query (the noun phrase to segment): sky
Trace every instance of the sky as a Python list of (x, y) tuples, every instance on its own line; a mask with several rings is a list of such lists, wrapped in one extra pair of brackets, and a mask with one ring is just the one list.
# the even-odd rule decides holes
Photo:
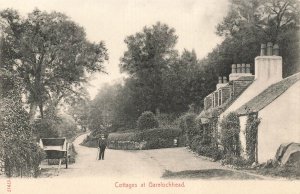
[(142, 31), (143, 27), (153, 25), (159, 21), (175, 29), (178, 37), (178, 42), (176, 47), (180, 52), (184, 49), (190, 50), (194, 49), (200, 59), (206, 56), (223, 39), (215, 34), (217, 24), (222, 21), (222, 18), (226, 15), (228, 7), (228, 0), (25, 0), (0, 0), (0, 10), (7, 8), (14, 8), (24, 15), (30, 12), (35, 8), (45, 11), (56, 11), (63, 12), (79, 25), (85, 28), (88, 40), (95, 42), (104, 41), (108, 50), (110, 60), (105, 64), (107, 75), (103, 74), (95, 74), (91, 77), (88, 88), (91, 98), (94, 98), (103, 83), (111, 83), (121, 80), (124, 75), (120, 73), (119, 66), (119, 61), (126, 49), (126, 45), (123, 40), (128, 36), (136, 33)]

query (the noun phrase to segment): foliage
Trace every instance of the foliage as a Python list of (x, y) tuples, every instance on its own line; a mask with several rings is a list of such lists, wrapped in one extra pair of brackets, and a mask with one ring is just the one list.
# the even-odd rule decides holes
[(0, 69), (0, 168), (4, 171), (7, 176), (37, 176), (39, 173), (39, 165), (45, 154), (36, 143), (33, 134), (32, 129), (28, 121), (29, 116), (22, 106), (22, 99), (20, 94), (22, 89), (22, 83), (20, 78), (15, 74), (4, 69)]
[(239, 118), (237, 114), (233, 112), (230, 112), (229, 114), (224, 117), (221, 121), (220, 125), (221, 129), (221, 142), (224, 148), (225, 152), (229, 154), (233, 154), (239, 156), (241, 151), (240, 149), (241, 149), (239, 134), (240, 132), (240, 125)]
[(178, 122), (177, 120), (179, 116), (175, 113), (176, 114), (159, 113), (161, 114), (156, 115), (157, 120), (158, 118), (159, 126), (162, 127), (171, 127), (176, 128), (178, 126), (177, 122)]
[(37, 176), (39, 172), (39, 165), (42, 160), (45, 156), (45, 153), (39, 147), (35, 142), (35, 140), (33, 137), (31, 128), (28, 121), (28, 115), (24, 109), (22, 108), (20, 100), (3, 98), (4, 99), (0, 99), (0, 150), (0, 158), (1, 168), (4, 168), (5, 172), (7, 176)]
[(0, 12), (1, 28), (3, 34), (1, 52), (1, 67), (11, 72), (16, 73), (22, 78), (23, 86), (22, 91), (27, 100), (30, 105), (30, 120), (33, 121), (38, 106), (42, 118), (45, 105), (57, 106), (61, 100), (65, 99), (67, 103), (77, 98), (81, 98), (86, 96), (83, 84), (86, 80), (86, 73), (100, 72), (104, 69), (103, 64), (107, 57), (107, 52), (103, 42), (97, 44), (87, 41), (84, 29), (69, 19), (66, 15), (56, 12), (47, 13), (36, 9), (23, 19), (16, 10), (7, 9)]
[(108, 139), (106, 140), (111, 141), (136, 141), (138, 140), (136, 134), (137, 133), (132, 132), (128, 132), (126, 133), (111, 133), (108, 135)]
[(248, 161), (250, 160), (245, 159), (240, 156), (239, 156), (232, 154), (229, 153), (225, 155), (221, 162), (222, 162), (223, 165), (233, 165), (235, 167), (243, 167), (251, 165), (252, 164)]
[(144, 105), (143, 111), (148, 110), (154, 112), (158, 109), (161, 109), (163, 96), (163, 90), (162, 86), (163, 80), (163, 73), (173, 61), (177, 54), (174, 48), (177, 41), (177, 37), (173, 28), (169, 28), (166, 24), (162, 24), (158, 21), (156, 24), (150, 27), (144, 27), (142, 31), (130, 36), (129, 36), (124, 40), (127, 45), (127, 49), (121, 59), (120, 67), (122, 71), (127, 73), (134, 79), (136, 86), (135, 91), (140, 90), (136, 96), (136, 100), (140, 101), (140, 106)]
[(223, 155), (223, 152), (216, 147), (217, 146), (209, 145), (202, 145), (197, 147), (196, 152), (200, 155), (205, 156), (211, 158), (215, 161), (222, 159)]
[(131, 129), (136, 127), (136, 121), (138, 117), (137, 113), (133, 109), (135, 108), (136, 104), (131, 103), (131, 97), (129, 92), (126, 88), (126, 83), (124, 87), (119, 83), (114, 83), (116, 84), (102, 86), (95, 98), (87, 105), (87, 109), (88, 121), (89, 122), (88, 127), (92, 130), (104, 131), (107, 130), (112, 132), (115, 131), (122, 131), (127, 129)]
[(187, 142), (190, 146), (193, 137), (200, 134), (201, 130), (201, 126), (200, 125), (200, 129), (198, 129), (199, 125), (197, 125), (196, 120), (196, 114), (192, 113), (186, 113), (186, 114), (180, 117), (180, 120), (179, 127), (187, 137)]
[(163, 148), (174, 147), (174, 139), (178, 139), (181, 136), (182, 132), (180, 129), (168, 128), (155, 128), (153, 129), (145, 130), (141, 132), (138, 133), (137, 136), (140, 141), (145, 141), (147, 142), (145, 148), (146, 149), (154, 149)]
[(255, 161), (256, 157), (257, 141), (258, 126), (260, 123), (260, 119), (256, 117), (258, 116), (254, 114), (252, 115), (248, 115), (246, 125), (246, 129), (245, 134), (246, 132), (246, 151), (248, 158), (249, 161), (253, 163)]
[(54, 121), (54, 120), (46, 118), (42, 118), (44, 119), (39, 119), (35, 120), (35, 121), (32, 126), (34, 130), (33, 131), (37, 138), (38, 141), (41, 138), (54, 138), (59, 137), (58, 126), (57, 122)]
[(145, 111), (145, 113), (144, 111), (138, 119), (137, 122), (137, 128), (140, 130), (144, 130), (148, 129), (157, 128), (159, 125), (158, 120), (153, 113), (149, 111)]
[(204, 135), (204, 137), (202, 133), (202, 135), (197, 135), (192, 138), (190, 144), (190, 148), (198, 154), (204, 156), (209, 157), (215, 160), (219, 160), (221, 159), (223, 155), (222, 151), (218, 149), (218, 147), (211, 142), (211, 137), (208, 136), (210, 135)]
[(86, 100), (80, 100), (75, 104), (69, 107), (68, 106), (68, 111), (67, 111), (69, 115), (71, 115), (74, 120), (76, 124), (82, 128), (82, 131), (86, 131), (87, 128), (89, 123), (89, 100), (85, 99)]
[[(215, 61), (216, 66), (215, 68), (221, 73), (226, 75), (230, 72), (230, 68), (229, 64), (236, 63), (253, 63), (255, 58), (259, 52), (259, 44), (270, 41), (274, 43), (278, 43), (281, 50), (281, 55), (283, 58), (283, 76), (286, 77), (299, 71), (297, 65), (299, 62), (299, 38), (298, 33), (299, 35), (300, 11), (299, 1), (295, 0), (266, 0), (262, 1), (258, 0), (231, 0), (230, 3), (229, 11), (222, 21), (217, 27), (217, 34), (226, 38), (219, 47), (208, 56), (208, 61)], [(224, 64), (228, 64), (228, 66), (220, 67)]]
[(60, 115), (61, 121), (58, 125), (57, 128), (60, 137), (64, 137), (68, 139), (67, 140), (71, 141), (72, 140), (79, 134), (83, 132), (83, 130), (77, 127), (76, 123), (72, 117), (64, 114), (65, 115)]

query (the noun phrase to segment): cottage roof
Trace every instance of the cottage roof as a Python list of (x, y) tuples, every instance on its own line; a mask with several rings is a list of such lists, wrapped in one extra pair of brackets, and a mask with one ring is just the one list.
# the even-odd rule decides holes
[(300, 80), (300, 73), (297, 73), (278, 82), (270, 86), (258, 95), (236, 110), (237, 114), (242, 115), (244, 115), (253, 112), (257, 112), (261, 110), (272, 102), (276, 99), (294, 84), (298, 81)]

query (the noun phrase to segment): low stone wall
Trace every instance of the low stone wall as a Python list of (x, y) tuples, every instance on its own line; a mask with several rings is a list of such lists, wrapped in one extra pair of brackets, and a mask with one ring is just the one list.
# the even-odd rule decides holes
[(128, 150), (140, 150), (145, 149), (146, 145), (147, 142), (145, 141), (141, 142), (129, 141), (109, 141), (108, 144), (108, 148), (111, 149)]

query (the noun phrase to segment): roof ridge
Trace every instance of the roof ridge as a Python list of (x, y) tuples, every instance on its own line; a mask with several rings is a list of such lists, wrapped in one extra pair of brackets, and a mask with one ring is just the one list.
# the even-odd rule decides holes
[[(280, 81), (273, 84), (269, 86), (264, 90), (235, 111), (239, 114), (242, 115), (252, 112), (257, 112), (261, 110), (277, 99), (279, 97), (291, 87), (300, 80), (300, 72), (299, 72), (283, 79)], [(286, 84), (286, 85), (283, 84), (287, 83)], [(278, 87), (280, 88), (275, 88)]]

